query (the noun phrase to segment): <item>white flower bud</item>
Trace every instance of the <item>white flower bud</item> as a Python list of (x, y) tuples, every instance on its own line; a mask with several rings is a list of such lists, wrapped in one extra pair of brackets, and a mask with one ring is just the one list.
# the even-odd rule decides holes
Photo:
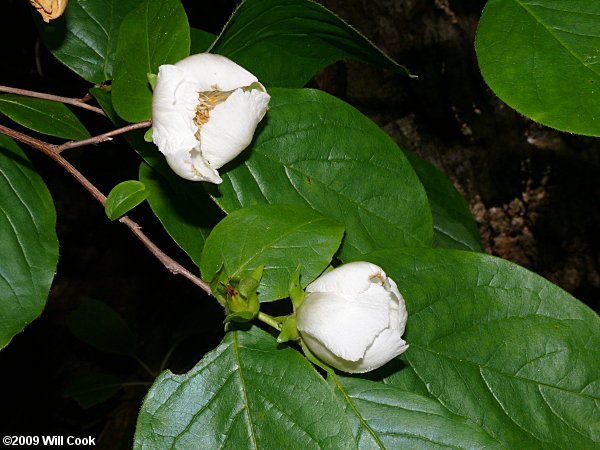
[(153, 125), (153, 141), (166, 157), (168, 163), (177, 174), (186, 179), (196, 181), (223, 182), (217, 170), (235, 157), (251, 143), (256, 127), (267, 111), (270, 97), (255, 76), (225, 57), (214, 54), (204, 53), (190, 56), (172, 65), (160, 65), (153, 97), (152, 115)]
[(297, 327), (304, 342), (315, 355), (331, 366), (348, 373), (362, 373), (376, 369), (402, 353), (409, 347), (401, 337), (404, 332), (407, 316), (404, 300), (393, 280), (387, 277), (385, 273), (379, 266), (366, 262), (352, 262), (339, 267), (321, 276), (306, 288), (306, 295), (297, 312)]

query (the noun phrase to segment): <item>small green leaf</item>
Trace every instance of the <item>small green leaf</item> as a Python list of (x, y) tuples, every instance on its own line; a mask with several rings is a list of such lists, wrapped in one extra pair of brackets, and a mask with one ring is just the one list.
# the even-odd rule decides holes
[(40, 133), (72, 140), (82, 140), (91, 136), (86, 129), (76, 116), (64, 104), (49, 100), (10, 94), (0, 95), (0, 113), (4, 114), (14, 121), (25, 127)]
[[(157, 79), (158, 78), (157, 74), (152, 73), (148, 73), (147, 76), (148, 82), (150, 85), (153, 92), (156, 87)], [(146, 134), (147, 134), (146, 132), (145, 136), (146, 138)]]
[(84, 408), (88, 408), (97, 404), (104, 402), (116, 394), (121, 387), (122, 380), (112, 375), (103, 373), (93, 373), (78, 377), (71, 381), (66, 387), (63, 393), (64, 397), (74, 399), (78, 404)]
[(307, 0), (246, 0), (237, 9), (209, 51), (228, 57), (250, 71), (266, 86), (291, 87), (302, 87), (320, 70), (336, 61), (347, 58), (355, 59), (377, 65), (404, 74), (408, 74), (407, 69), (392, 60), (363, 36), (330, 11), (315, 2)]
[(55, 229), (56, 223), (56, 214), (52, 198), (44, 182), (20, 148), (8, 137), (0, 134), (0, 196), (1, 200), (0, 215), (0, 291), (0, 349), (6, 346), (16, 334), (22, 331), (24, 327), (40, 315), (44, 307), (55, 272), (58, 258), (58, 242)]
[(106, 200), (105, 211), (109, 219), (116, 220), (127, 213), (146, 199), (148, 194), (143, 183), (135, 180), (129, 180), (120, 183), (111, 190)]
[(303, 283), (308, 284), (325, 268), (339, 247), (343, 234), (343, 227), (333, 220), (305, 207), (281, 205), (257, 205), (237, 210), (221, 221), (213, 230), (206, 241), (201, 260), (201, 272), (205, 280), (212, 280), (220, 266), (223, 265), (223, 277), (242, 280), (260, 266), (264, 264), (264, 272), (258, 289), (260, 301), (271, 301), (287, 297), (290, 277), (301, 261), (303, 265)]
[(297, 327), (296, 315), (292, 314), (283, 320), (281, 327), (281, 331), (277, 338), (277, 342), (280, 343), (298, 340), (300, 337)]
[(127, 121), (136, 122), (147, 120), (151, 118), (152, 91), (148, 82), (147, 73), (158, 73), (158, 67), (163, 64), (172, 64), (189, 55), (190, 45), (189, 25), (185, 11), (179, 0), (145, 0), (125, 17), (121, 26), (115, 61), (115, 75), (112, 86), (113, 105), (120, 117)]
[(122, 318), (111, 308), (102, 302), (92, 299), (84, 298), (80, 306), (68, 315), (66, 320), (69, 330), (80, 340), (100, 350), (105, 352), (123, 355), (131, 355), (133, 352), (133, 334)]
[(120, 26), (123, 19), (128, 13), (140, 4), (142, 0), (103, 0), (99, 1), (79, 0), (70, 0), (63, 16), (48, 23), (43, 22), (39, 17), (36, 21), (39, 34), (43, 42), (56, 58), (76, 73), (88, 81), (97, 84), (112, 78), (115, 55)]
[(495, 449), (505, 448), (488, 434), (484, 429), (468, 419), (452, 413), (442, 406), (438, 401), (390, 386), (363, 379), (341, 377), (330, 373), (328, 380), (343, 405), (357, 441), (359, 448), (399, 449), (404, 448), (439, 448), (472, 449), (476, 448)]
[(144, 400), (138, 420), (135, 436), (134, 449), (151, 448), (211, 449), (222, 448), (293, 448), (299, 446), (306, 448), (356, 449), (356, 445), (342, 407), (325, 381), (297, 351), (278, 344), (273, 337), (253, 326), (249, 331), (234, 331), (227, 334), (224, 340), (213, 352), (209, 353), (187, 374), (175, 375), (168, 371), (160, 375)]
[(153, 132), (153, 127), (150, 127), (144, 134), (144, 141), (149, 143), (154, 141), (152, 136)]
[(426, 191), (432, 214), (434, 231), (434, 247), (459, 249), (463, 250), (482, 251), (479, 232), (478, 228), (467, 203), (454, 186), (447, 176), (413, 152), (403, 151), (415, 171)]
[(521, 113), (540, 123), (563, 131), (600, 137), (600, 103), (598, 99), (600, 91), (600, 38), (599, 29), (600, 2), (584, 0), (490, 0), (484, 9), (478, 29), (476, 41), (477, 56), (483, 77), (493, 91), (506, 103)]

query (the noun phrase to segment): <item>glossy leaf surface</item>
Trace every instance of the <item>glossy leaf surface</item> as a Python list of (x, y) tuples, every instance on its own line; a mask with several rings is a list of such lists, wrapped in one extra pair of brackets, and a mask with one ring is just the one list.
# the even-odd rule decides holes
[(0, 95), (0, 113), (4, 114), (14, 121), (25, 127), (41, 133), (66, 139), (75, 140), (87, 139), (90, 135), (84, 126), (70, 109), (65, 105), (61, 103), (43, 99), (11, 94)]
[(58, 258), (58, 243), (55, 230), (56, 214), (51, 196), (43, 181), (19, 147), (10, 138), (0, 135), (0, 239), (0, 318), (0, 349), (6, 346), (16, 334), (22, 331), (24, 327), (40, 315), (44, 307), (55, 272)]
[(343, 405), (360, 449), (441, 448), (453, 448), (466, 449), (481, 448), (504, 448), (479, 426), (470, 420), (450, 412), (437, 401), (396, 387), (358, 378), (348, 378), (333, 375), (328, 378), (340, 401)]
[(261, 265), (265, 265), (258, 291), (260, 301), (270, 301), (288, 297), (291, 277), (298, 265), (302, 264), (302, 285), (305, 286), (312, 281), (327, 267), (340, 244), (345, 229), (339, 223), (305, 207), (280, 205), (255, 205), (235, 211), (218, 224), (207, 239), (202, 257), (201, 272), (205, 280), (210, 282), (222, 265), (224, 277), (240, 279), (249, 275)]
[(135, 207), (145, 200), (148, 194), (146, 190), (145, 186), (142, 182), (134, 180), (128, 180), (118, 184), (112, 189), (106, 199), (105, 210), (107, 217), (112, 220), (115, 220), (126, 214)]
[(363, 36), (330, 11), (317, 3), (307, 0), (247, 0), (241, 4), (227, 24), (210, 51), (227, 56), (254, 74), (265, 86), (292, 87), (302, 87), (320, 70), (336, 61), (347, 58), (360, 60), (402, 73), (408, 74), (407, 70), (393, 61)]
[(485, 7), (477, 33), (476, 47), (480, 68), (486, 82), (501, 99), (516, 110), (538, 122), (560, 130), (587, 135), (600, 136), (600, 103), (598, 97), (600, 90), (600, 36), (599, 30), (600, 2), (581, 0), (490, 0)]
[(203, 246), (212, 228), (222, 215), (215, 207), (201, 187), (194, 183), (183, 179), (173, 174), (167, 178), (143, 162), (140, 166), (139, 174), (140, 180), (145, 184), (148, 195), (147, 199), (154, 213), (169, 234), (199, 267)]
[(357, 448), (342, 408), (323, 379), (298, 352), (288, 347), (280, 347), (272, 336), (255, 327), (248, 331), (229, 332), (222, 343), (213, 352), (209, 353), (187, 374), (175, 375), (167, 370), (154, 383), (143, 403), (136, 430), (134, 448), (272, 448), (281, 446), (296, 448)]
[(99, 84), (103, 81), (112, 79), (114, 61), (120, 25), (126, 15), (143, 1), (141, 0), (70, 0), (63, 16), (48, 23), (44, 23), (39, 18), (36, 22), (41, 39), (55, 57), (76, 73), (88, 81)]
[(562, 290), (544, 279), (512, 263), (483, 254), (441, 249), (407, 249), (377, 252), (365, 258), (382, 266), (396, 282), (406, 301), (409, 314), (405, 339), (411, 346), (403, 356), (432, 396), (453, 413), (469, 418), (504, 446), (510, 448), (593, 448), (598, 445), (600, 435), (598, 422), (600, 391), (597, 369), (600, 365), (600, 320), (594, 312)]
[(152, 73), (156, 74), (160, 65), (174, 63), (189, 55), (190, 47), (190, 32), (186, 14), (179, 0), (144, 0), (139, 6), (128, 14), (122, 22), (115, 60), (115, 77), (112, 85), (113, 105), (120, 117), (127, 121), (136, 122), (151, 119), (152, 92), (146, 75)]
[(309, 207), (344, 224), (346, 233), (339, 256), (344, 259), (379, 249), (402, 246), (431, 246), (433, 232), (431, 215), (425, 191), (405, 156), (387, 134), (351, 106), (323, 92), (314, 90), (270, 89), (272, 98), (266, 120), (256, 133), (253, 144), (237, 158), (221, 170), (224, 182), (211, 190), (218, 204), (227, 212), (258, 203), (285, 204), (296, 204)]

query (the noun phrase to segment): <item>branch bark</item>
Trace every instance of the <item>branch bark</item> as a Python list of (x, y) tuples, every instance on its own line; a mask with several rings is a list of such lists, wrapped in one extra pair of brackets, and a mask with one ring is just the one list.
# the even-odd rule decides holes
[[(106, 197), (82, 174), (60, 154), (64, 147), (67, 143), (60, 146), (53, 145), (24, 134), (10, 128), (0, 125), (0, 133), (6, 135), (41, 151), (54, 160), (72, 176), (99, 202), (104, 206), (106, 202)], [(209, 284), (200, 279), (182, 266), (166, 254), (159, 248), (142, 232), (141, 227), (127, 216), (124, 216), (118, 220), (129, 228), (133, 233), (164, 266), (173, 274), (180, 274), (188, 279), (210, 295), (211, 292)], [(142, 124), (147, 127), (149, 122), (141, 122), (95, 137), (98, 138), (108, 134), (112, 135), (119, 134), (132, 129), (142, 128)], [(72, 145), (66, 148), (71, 148), (79, 145)], [(86, 142), (86, 144), (95, 142)], [(84, 141), (76, 141), (75, 143)]]
[(83, 100), (87, 99), (87, 96), (81, 99), (58, 96), (50, 94), (43, 93), (5, 86), (0, 86), (0, 92), (11, 93), (26, 96), (45, 99), (68, 104), (92, 111), (99, 114), (106, 116), (105, 112), (100, 108), (88, 104)]

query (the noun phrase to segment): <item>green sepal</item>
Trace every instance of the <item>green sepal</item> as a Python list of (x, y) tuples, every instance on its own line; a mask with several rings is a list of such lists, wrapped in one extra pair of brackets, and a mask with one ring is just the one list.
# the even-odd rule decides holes
[(147, 142), (153, 142), (152, 133), (153, 135), (153, 127), (150, 127), (144, 134), (144, 141)]
[(157, 74), (149, 73), (147, 73), (147, 79), (152, 89), (152, 91), (154, 91), (156, 86), (157, 80)]
[(289, 341), (297, 341), (300, 337), (296, 324), (296, 314), (291, 314), (293, 315), (288, 316), (283, 320), (280, 333), (277, 338), (277, 342), (281, 343)]
[(221, 263), (213, 278), (209, 283), (211, 291), (213, 295), (224, 308), (227, 304), (227, 290), (226, 286), (222, 283), (220, 279), (222, 275), (223, 271), (223, 263)]
[(304, 299), (305, 293), (300, 284), (300, 275), (302, 266), (299, 264), (292, 276), (290, 280), (289, 291), (289, 296), (291, 300), (293, 305), (294, 310), (295, 312)]
[(242, 312), (238, 312), (230, 314), (225, 318), (224, 323), (227, 324), (230, 322), (238, 322), (240, 323), (247, 322), (253, 319), (255, 315), (252, 312), (248, 311), (240, 311)]

